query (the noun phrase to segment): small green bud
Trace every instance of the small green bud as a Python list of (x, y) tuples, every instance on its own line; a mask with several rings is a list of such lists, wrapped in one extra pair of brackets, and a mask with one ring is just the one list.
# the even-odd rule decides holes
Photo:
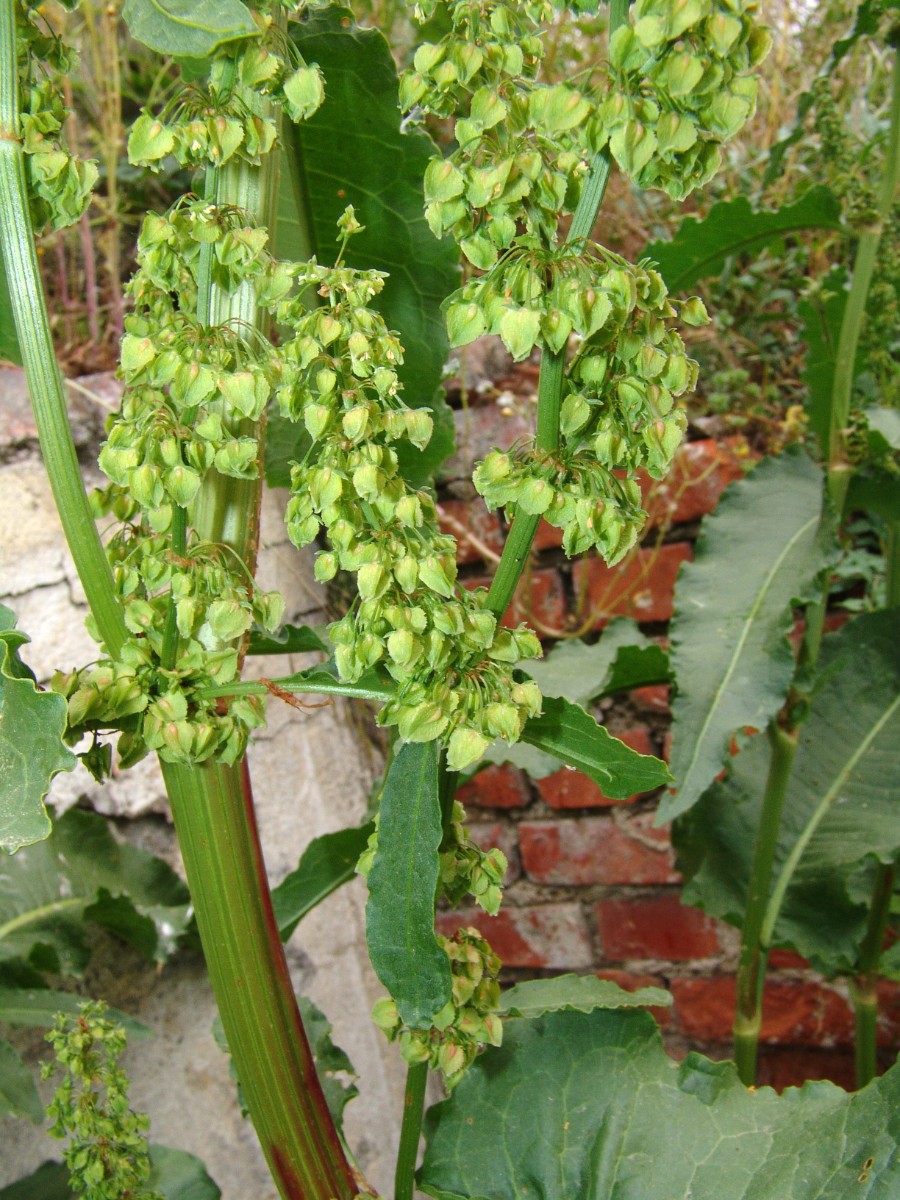
[(401, 1023), (396, 1004), (391, 997), (385, 996), (378, 1000), (373, 1007), (371, 1017), (375, 1025), (386, 1034), (392, 1034), (398, 1029)]
[(464, 770), (480, 759), (490, 743), (488, 739), (474, 729), (463, 726), (458, 726), (451, 735), (448, 745), (447, 763), (451, 770)]
[(295, 71), (284, 81), (282, 88), (286, 110), (292, 121), (299, 122), (308, 118), (320, 107), (324, 99), (324, 88), (321, 75), (317, 67), (302, 66)]
[(338, 567), (338, 559), (336, 553), (323, 551), (316, 555), (314, 570), (314, 574), (317, 581), (324, 584), (334, 578), (337, 573)]

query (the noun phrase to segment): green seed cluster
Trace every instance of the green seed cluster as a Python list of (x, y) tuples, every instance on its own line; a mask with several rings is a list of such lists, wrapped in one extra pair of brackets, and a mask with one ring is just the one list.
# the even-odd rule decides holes
[(395, 1003), (391, 998), (385, 997), (376, 1002), (372, 1015), (374, 1023), (382, 1029), (390, 1041), (397, 1041), (403, 1058), (410, 1065), (427, 1062), (432, 1069), (441, 1071), (447, 1087), (452, 1089), (460, 1080), (479, 1052), (487, 1045), (498, 1046), (502, 1043), (502, 1023), (496, 1012), (500, 994), (497, 979), (501, 963), (475, 928), (459, 929), (451, 938), (437, 938), (450, 960), (452, 975), (452, 998), (437, 1015), (428, 1029), (411, 1029), (403, 1025)]
[(48, 1080), (61, 1070), (62, 1077), (47, 1111), (52, 1123), (48, 1131), (53, 1138), (70, 1139), (64, 1151), (71, 1193), (97, 1200), (164, 1200), (160, 1193), (146, 1186), (152, 1170), (146, 1133), (150, 1124), (147, 1116), (132, 1111), (128, 1102), (129, 1080), (117, 1063), (126, 1046), (124, 1028), (105, 1017), (106, 1006), (99, 1002), (84, 1002), (77, 1018), (60, 1014), (47, 1037), (55, 1052), (55, 1062), (42, 1065), (42, 1077)]
[[(527, 718), (541, 710), (538, 689), (512, 680), (512, 667), (541, 652), (537, 638), (528, 629), (503, 629), (486, 606), (486, 590), (466, 591), (456, 585), (455, 539), (440, 532), (433, 498), (424, 489), (412, 489), (400, 473), (394, 442), (403, 437), (423, 448), (432, 433), (428, 412), (405, 407), (396, 371), (403, 358), (399, 341), (369, 304), (384, 284), (381, 273), (309, 263), (298, 279), (325, 303), (311, 309), (303, 293), (280, 304), (277, 319), (295, 332), (281, 347), (283, 380), (275, 395), (286, 417), (303, 421), (312, 443), (307, 455), (292, 468), (292, 494), (286, 516), (289, 535), (298, 548), (311, 542), (324, 527), (331, 548), (316, 557), (316, 576), (326, 582), (340, 569), (356, 573), (358, 595), (346, 617), (329, 627), (339, 676), (350, 683), (376, 664), (383, 666), (399, 686), (378, 716), (383, 724), (396, 725), (403, 740), (424, 742), (440, 738), (447, 744), (450, 768), (461, 769), (476, 761), (496, 736), (516, 741)], [(350, 209), (342, 219), (345, 238), (359, 227)]]
[(440, 856), (440, 876), (442, 892), (453, 907), (469, 895), (473, 896), (477, 905), (491, 916), (498, 914), (502, 900), (502, 887), (508, 864), (506, 857), (498, 847), (485, 852), (473, 842), (465, 826), (465, 808), (455, 800), (448, 830), (445, 834)]
[(24, 151), (32, 220), (37, 232), (49, 227), (60, 229), (78, 221), (90, 202), (98, 171), (95, 163), (82, 161), (68, 151), (61, 142), (61, 133), (69, 115), (55, 78), (72, 73), (75, 55), (52, 32), (38, 11), (20, 0), (17, 6), (17, 39), (20, 97), (20, 134)]
[[(508, 3), (503, 0), (458, 0), (441, 6), (451, 19), (451, 30), (437, 43), (423, 43), (415, 53), (413, 68), (401, 79), (400, 106), (443, 117), (456, 116), (455, 133), (457, 146), (447, 158), (434, 157), (425, 173), (426, 218), (437, 237), (451, 231), (470, 263), (483, 270), (492, 267), (501, 251), (514, 244), (521, 229), (555, 241), (559, 210), (574, 207), (587, 159), (600, 148), (589, 120), (593, 108), (588, 98), (568, 83), (546, 84), (535, 81), (543, 51), (537, 30), (553, 11), (549, 3)], [(437, 5), (417, 6), (430, 16)]]
[(324, 98), (324, 86), (319, 68), (305, 64), (295, 46), (273, 25), (271, 17), (257, 14), (256, 19), (261, 27), (261, 39), (249, 41), (237, 58), (218, 57), (213, 60), (209, 77), (202, 88), (187, 85), (158, 116), (145, 110), (133, 125), (127, 146), (131, 162), (156, 169), (171, 155), (184, 167), (221, 166), (236, 156), (255, 164), (273, 149), (277, 135), (277, 122), (268, 102), (276, 102), (292, 121), (303, 121), (318, 109)]
[(675, 401), (695, 386), (698, 366), (688, 356), (672, 321), (698, 325), (708, 320), (702, 302), (695, 298), (681, 304), (670, 298), (660, 274), (648, 263), (633, 265), (599, 246), (574, 257), (571, 249), (541, 257), (534, 252), (466, 284), (447, 304), (447, 318), (452, 340), (459, 345), (487, 330), (498, 333), (519, 358), (527, 355), (539, 338), (559, 352), (574, 333), (582, 343), (568, 370), (567, 393), (560, 411), (560, 446), (551, 454), (524, 445), (505, 453), (494, 451), (476, 468), (474, 483), (490, 507), (518, 506), (564, 530), (564, 548), (569, 555), (595, 547), (609, 564), (620, 560), (634, 544), (646, 518), (633, 475), (640, 467), (656, 479), (666, 474), (686, 426), (686, 415)]
[(629, 23), (616, 30), (610, 41), (609, 60), (613, 86), (597, 111), (599, 136), (622, 169), (642, 188), (657, 188), (680, 200), (714, 176), (721, 162), (721, 145), (735, 136), (756, 110), (757, 78), (750, 73), (765, 57), (772, 43), (768, 30), (756, 22), (757, 0), (635, 0), (629, 11)]

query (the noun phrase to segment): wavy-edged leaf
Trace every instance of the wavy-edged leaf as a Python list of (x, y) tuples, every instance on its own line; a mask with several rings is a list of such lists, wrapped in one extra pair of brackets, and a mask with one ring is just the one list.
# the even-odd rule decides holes
[(551, 1012), (564, 1011), (590, 1012), (598, 1008), (609, 1009), (670, 1006), (673, 1000), (671, 993), (662, 988), (646, 987), (628, 991), (611, 981), (600, 979), (596, 976), (578, 976), (570, 973), (552, 978), (528, 981), (517, 984), (502, 993), (498, 1007), (501, 1016), (534, 1019)]
[(662, 648), (645, 636), (631, 618), (619, 617), (607, 625), (598, 641), (590, 645), (579, 639), (565, 639), (556, 644), (543, 659), (528, 664), (527, 672), (538, 684), (544, 696), (562, 697), (576, 704), (585, 704), (597, 697), (649, 684), (669, 681), (668, 656)]
[(132, 36), (137, 40), (158, 53), (190, 58), (206, 58), (218, 48), (232, 41), (259, 36), (259, 30), (246, 5), (239, 0), (125, 0), (122, 14)]
[(328, 651), (329, 647), (315, 628), (305, 625), (297, 626), (288, 624), (281, 627), (276, 633), (270, 634), (258, 629), (251, 630), (247, 654), (254, 655), (285, 654)]
[[(335, 222), (349, 203), (366, 229), (351, 238), (344, 258), (348, 265), (389, 272), (384, 291), (373, 302), (403, 342), (405, 359), (399, 373), (406, 404), (432, 408), (436, 431), (424, 452), (398, 443), (403, 473), (416, 485), (425, 481), (454, 449), (453, 416), (438, 390), (449, 347), (440, 304), (459, 284), (459, 255), (451, 238), (436, 241), (424, 218), (423, 178), (426, 165), (436, 151), (422, 127), (404, 125), (399, 111), (397, 74), (388, 43), (380, 32), (355, 26), (349, 9), (332, 6), (308, 11), (308, 20), (290, 26), (291, 36), (306, 61), (318, 63), (326, 79), (326, 101), (312, 117), (283, 131), (291, 144), (283, 166), (276, 239), (281, 254), (304, 259), (315, 253), (320, 262), (332, 262), (337, 250)], [(284, 478), (283, 456), (288, 447), (267, 452), (267, 474)]]
[[(693, 1052), (679, 1065), (665, 1054), (658, 1030), (647, 1013), (598, 1011), (587, 1014), (560, 1011), (533, 1022), (508, 1022), (502, 1046), (480, 1056), (449, 1099), (431, 1109), (426, 1118), (427, 1145), (418, 1187), (439, 1200), (675, 1200), (845, 1200), (858, 1195), (869, 1200), (893, 1200), (900, 1190), (900, 1068), (896, 1067), (852, 1096), (829, 1082), (815, 1082), (779, 1095), (771, 1088), (745, 1089), (730, 1062), (715, 1063)], [(864, 1188), (858, 1179), (870, 1159)]]
[(588, 775), (610, 799), (624, 800), (637, 793), (650, 791), (670, 781), (671, 777), (664, 763), (653, 756), (639, 754), (612, 735), (581, 707), (561, 698), (544, 697), (542, 715), (527, 719), (522, 734), (523, 741)]
[(343, 1111), (349, 1101), (358, 1095), (359, 1091), (354, 1082), (358, 1076), (347, 1054), (332, 1041), (332, 1026), (323, 1012), (308, 997), (300, 996), (298, 1002), (305, 1031), (315, 1060), (316, 1068), (329, 1110), (339, 1133), (343, 1133)]
[[(853, 971), (866, 928), (873, 862), (893, 862), (900, 851), (900, 770), (896, 750), (900, 742), (900, 644), (895, 611), (861, 615), (824, 641), (818, 665), (824, 682), (814, 696), (809, 717), (802, 728), (786, 797), (771, 888), (783, 893), (778, 918), (774, 926), (774, 943), (796, 949), (826, 973)], [(762, 785), (767, 771), (766, 739), (757, 738), (737, 757), (726, 781), (716, 785), (675, 832), (680, 868), (690, 877), (684, 895), (689, 902), (735, 924), (741, 923), (749, 876), (753, 840), (760, 817)]]
[(305, 915), (340, 886), (354, 878), (356, 874), (356, 865), (374, 829), (374, 823), (370, 821), (361, 826), (322, 835), (314, 839), (303, 852), (298, 865), (271, 893), (277, 923), (282, 940), (287, 940)]
[(449, 961), (434, 933), (435, 896), (439, 873), (439, 848), (442, 836), (441, 810), (438, 789), (438, 750), (435, 742), (402, 744), (388, 771), (381, 798), (378, 849), (368, 877), (369, 897), (366, 908), (367, 942), (374, 971), (395, 1000), (402, 1020), (412, 1027), (424, 1026), (451, 998), (451, 975)]
[(44, 1111), (31, 1071), (8, 1041), (0, 1039), (0, 1117), (11, 1116), (26, 1118), (37, 1124), (43, 1123)]
[(49, 837), (51, 823), (43, 802), (56, 773), (74, 769), (78, 760), (62, 741), (66, 725), (66, 702), (62, 696), (39, 690), (31, 673), (18, 657), (18, 648), (30, 640), (25, 634), (15, 629), (15, 616), (9, 609), (0, 604), (0, 848), (12, 852)]
[(693, 562), (683, 564), (676, 587), (674, 616), (671, 626), (671, 658), (677, 689), (673, 704), (673, 737), (670, 767), (678, 790), (661, 801), (658, 820), (667, 821), (692, 807), (712, 782), (728, 756), (731, 740), (749, 730), (763, 730), (782, 704), (794, 671), (794, 658), (786, 636), (792, 627), (792, 601), (804, 598), (828, 560), (821, 531), (822, 473), (805, 455), (790, 453), (762, 461), (746, 478), (728, 487), (715, 513), (704, 519)]
[(806, 229), (841, 230), (840, 204), (827, 187), (816, 185), (795, 202), (774, 210), (755, 211), (746, 196), (714, 204), (704, 218), (688, 217), (683, 220), (674, 238), (667, 242), (654, 242), (647, 246), (645, 253), (657, 263), (670, 291), (676, 293), (692, 287), (698, 280), (721, 273), (728, 257), (753, 253), (772, 241)]
[(85, 927), (86, 920), (104, 926), (149, 957), (162, 961), (171, 953), (189, 925), (189, 897), (185, 885), (167, 864), (142, 849), (116, 842), (105, 819), (96, 814), (73, 808), (56, 821), (49, 839), (0, 859), (0, 960), (23, 957), (40, 970), (78, 974), (89, 959), (89, 932)]
[(3, 256), (0, 249), (0, 358), (21, 365), (21, 357), (19, 349)]
[[(12, 988), (0, 987), (0, 1021), (17, 1027), (50, 1028), (55, 1022), (56, 1014), (61, 1013), (77, 1016), (86, 998), (76, 994), (43, 988)], [(116, 1009), (108, 1008), (106, 1012), (107, 1018), (122, 1026), (129, 1038), (152, 1036), (152, 1028)]]

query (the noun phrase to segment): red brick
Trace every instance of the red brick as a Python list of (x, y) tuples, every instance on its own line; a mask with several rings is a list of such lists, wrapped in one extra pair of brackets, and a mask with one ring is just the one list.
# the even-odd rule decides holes
[(663, 684), (654, 684), (631, 690), (628, 697), (636, 707), (642, 711), (665, 714), (670, 714), (670, 686)]
[(515, 881), (521, 874), (521, 867), (515, 826), (499, 821), (493, 822), (470, 822), (467, 827), (471, 838), (479, 848), (485, 851), (498, 847), (507, 858), (509, 866), (504, 881), (507, 885)]
[(738, 454), (736, 447), (718, 443), (713, 438), (683, 444), (676, 453), (672, 469), (664, 480), (653, 480), (643, 472), (638, 473), (650, 525), (664, 525), (693, 521), (713, 511), (722, 493), (729, 483), (744, 477), (747, 458)]
[(534, 539), (533, 548), (538, 552), (549, 549), (555, 549), (562, 546), (563, 538), (563, 531), (551, 525), (541, 517)]
[(769, 955), (769, 966), (774, 969), (806, 969), (810, 966), (807, 960), (792, 950), (784, 949), (773, 949)]
[[(769, 980), (764, 988), (761, 1042), (770, 1044), (835, 1046), (851, 1044), (853, 1037), (853, 1017), (848, 1002), (837, 992), (819, 982)], [(677, 1021), (684, 1034), (694, 1039), (726, 1042), (731, 1041), (736, 989), (734, 977), (717, 977), (710, 979), (671, 979), (670, 988), (674, 994)]]
[[(621, 801), (608, 798), (594, 781), (580, 771), (564, 768), (550, 775), (535, 781), (542, 798), (553, 809), (568, 809), (606, 807), (632, 802), (644, 793), (638, 793)], [(653, 754), (654, 749), (647, 726), (638, 726), (632, 729), (616, 733), (617, 738), (640, 754)]]
[(604, 957), (613, 961), (649, 958), (682, 961), (704, 958), (717, 954), (720, 948), (713, 920), (696, 909), (681, 905), (677, 895), (669, 894), (651, 897), (601, 900), (595, 908)]
[(593, 951), (586, 921), (579, 906), (573, 902), (516, 908), (506, 903), (495, 918), (478, 909), (462, 910), (438, 913), (436, 923), (437, 931), (448, 936), (461, 926), (474, 926), (486, 937), (505, 966), (538, 969), (571, 970), (589, 968), (593, 961)]
[(456, 452), (442, 464), (438, 477), (443, 480), (470, 480), (475, 462), (484, 459), (493, 448), (506, 449), (515, 442), (522, 439), (530, 439), (533, 435), (533, 419), (526, 413), (503, 409), (495, 403), (453, 411), (456, 428)]
[[(511, 604), (504, 615), (502, 623), (508, 626), (516, 626), (522, 622), (536, 622), (539, 633), (550, 635), (565, 628), (567, 611), (564, 590), (561, 575), (556, 569), (535, 569), (524, 577)], [(471, 589), (481, 586), (489, 587), (491, 582), (490, 576), (461, 581), (465, 587)]]
[[(652, 975), (639, 974), (616, 968), (605, 968), (596, 972), (598, 978), (612, 981), (627, 991), (632, 992), (645, 987), (658, 987), (665, 988), (665, 983), (657, 977)], [(671, 1022), (671, 1009), (667, 1007), (661, 1007), (648, 1006), (645, 1010), (652, 1015), (659, 1025), (664, 1026)]]
[(627, 615), (640, 622), (664, 622), (672, 616), (675, 580), (681, 563), (692, 559), (692, 545), (686, 542), (678, 542), (657, 547), (639, 548), (615, 567), (609, 568), (597, 557), (576, 561), (573, 573), (576, 594), (583, 609), (589, 613), (591, 629), (603, 628), (614, 615)]
[(457, 791), (457, 797), (464, 805), (488, 808), (509, 809), (524, 808), (532, 801), (526, 775), (520, 770), (507, 764), (492, 764), (482, 769)]
[(818, 1049), (770, 1047), (762, 1050), (759, 1056), (758, 1073), (758, 1085), (770, 1086), (781, 1092), (788, 1087), (797, 1087), (809, 1080), (829, 1080), (849, 1091), (855, 1089), (855, 1069), (853, 1053)]
[(457, 562), (461, 564), (485, 560), (485, 555), (478, 542), (494, 554), (501, 554), (504, 540), (497, 514), (488, 511), (481, 500), (470, 502), (448, 499), (438, 504), (438, 513), (441, 530), (457, 538)]
[(524, 871), (528, 877), (539, 883), (580, 886), (591, 884), (660, 884), (677, 882), (679, 877), (674, 868), (668, 830), (652, 828), (652, 813), (638, 813), (621, 825), (608, 817), (589, 817), (578, 820), (522, 822), (519, 826), (520, 846)]

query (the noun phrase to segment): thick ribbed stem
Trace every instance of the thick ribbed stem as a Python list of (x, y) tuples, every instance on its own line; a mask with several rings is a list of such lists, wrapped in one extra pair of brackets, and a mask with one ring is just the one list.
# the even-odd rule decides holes
[(116, 656), (127, 638), (122, 611), (115, 596), (112, 574), (98, 535), (81, 475), (69, 424), (64, 385), (54, 351), (47, 308), (39, 272), (31, 222), (22, 145), (20, 140), (15, 0), (0, 0), (0, 247), (8, 278), (10, 300), (42, 453), (65, 536), (101, 637), (111, 655)]

